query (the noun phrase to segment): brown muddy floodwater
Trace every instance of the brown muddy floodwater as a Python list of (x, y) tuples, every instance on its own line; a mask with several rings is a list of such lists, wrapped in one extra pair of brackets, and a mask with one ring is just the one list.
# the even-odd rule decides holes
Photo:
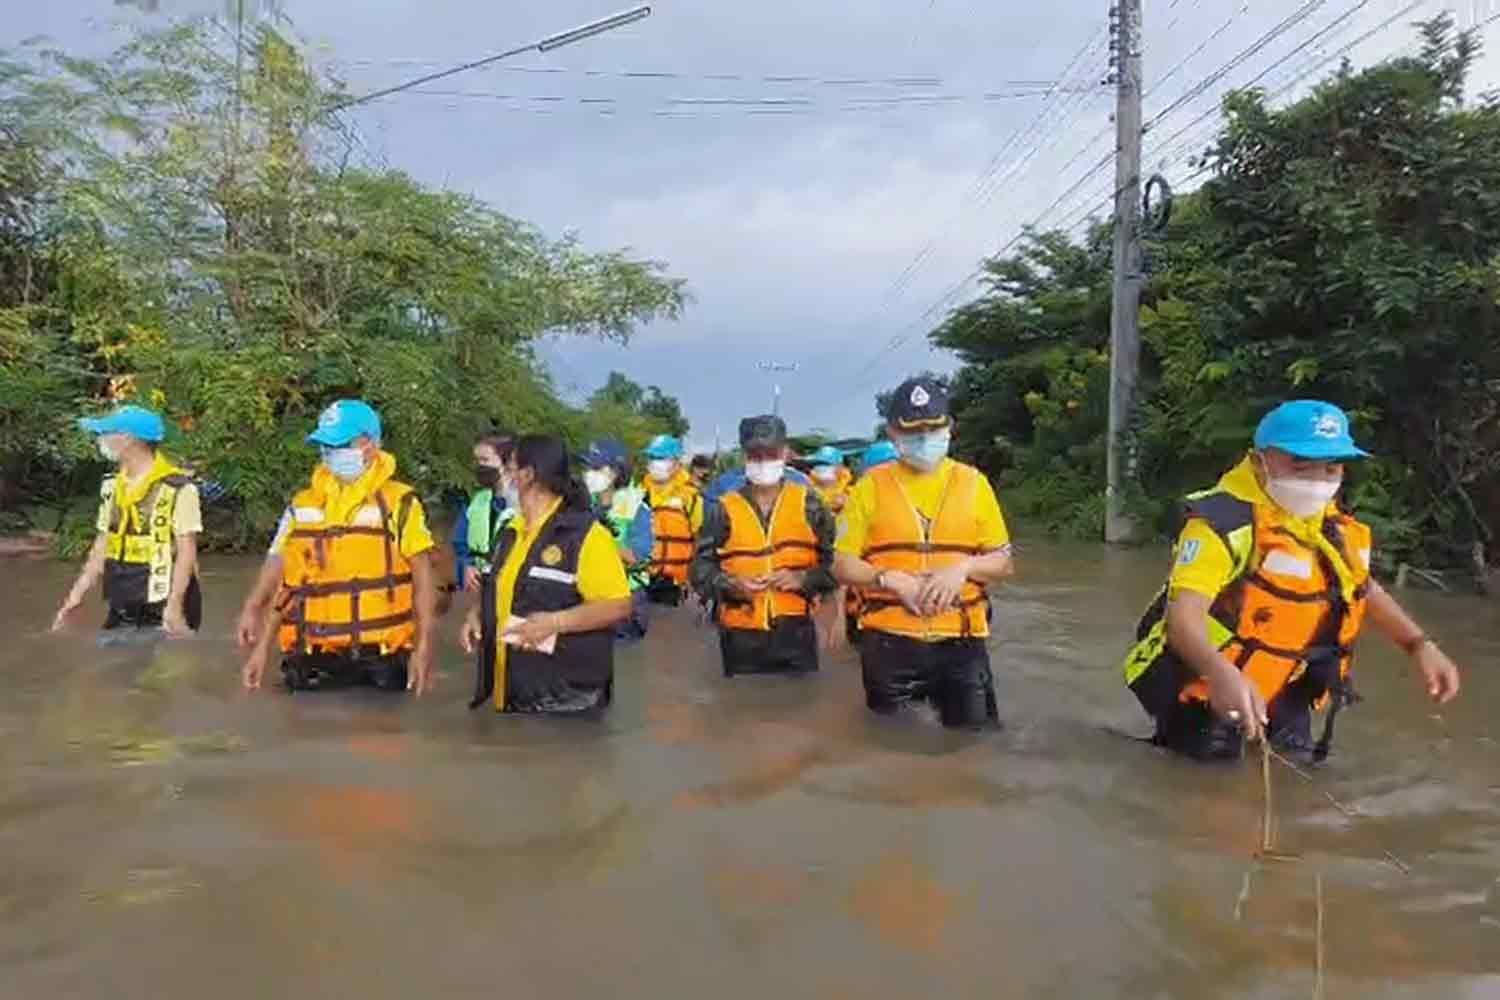
[[(368, 692), (240, 694), (229, 623), (255, 568), (247, 561), (210, 561), (204, 637), (150, 648), (96, 648), (86, 632), (58, 638), (44, 631), (73, 568), (37, 561), (6, 561), (0, 740), (0, 992), (4, 998), (541, 997), (859, 998), (916, 997), (1312, 997), (1315, 983), (1316, 878), (1324, 883), (1326, 997), (1500, 997), (1500, 678), (1500, 603), (1418, 593), (1408, 601), (1466, 670), (1462, 700), (1435, 714), (1390, 648), (1368, 641), (1358, 671), (1366, 702), (1340, 719), (1338, 755), (1310, 784), (1277, 767), (1278, 846), (1301, 861), (1257, 864), (1261, 799), (1258, 768), (1207, 769), (1173, 760), (1127, 737), (1147, 730), (1116, 669), (1134, 620), (1164, 572), (1164, 553), (1031, 546), (1020, 556), (1021, 580), (998, 591), (995, 656), (1004, 733), (954, 736), (918, 720), (878, 721), (865, 715), (855, 661), (845, 653), (810, 680), (722, 679), (713, 638), (684, 611), (659, 618), (648, 640), (619, 654), (616, 703), (604, 724), (510, 718), (466, 710), (471, 669), (450, 642), (439, 692), (420, 701)], [(1324, 795), (1359, 811), (1347, 818)]]

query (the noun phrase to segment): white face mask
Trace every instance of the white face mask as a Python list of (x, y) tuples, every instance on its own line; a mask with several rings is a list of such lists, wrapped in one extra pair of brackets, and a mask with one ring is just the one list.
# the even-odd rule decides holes
[(1267, 495), (1279, 506), (1295, 517), (1310, 517), (1320, 513), (1332, 502), (1342, 485), (1340, 480), (1309, 479), (1287, 477), (1274, 479), (1268, 478), (1266, 484)]
[(815, 466), (812, 472), (812, 478), (818, 482), (826, 484), (832, 483), (837, 480), (837, 471), (836, 467), (827, 465)]
[(746, 462), (746, 478), (753, 484), (759, 486), (767, 486), (777, 484), (783, 479), (785, 468), (785, 461), (765, 461), (761, 462)]
[(105, 461), (116, 464), (119, 460), (118, 450), (110, 443), (101, 438), (97, 443), (99, 454)]
[(519, 510), (520, 504), (519, 491), (513, 480), (508, 477), (503, 477), (500, 484), (500, 493), (505, 502), (506, 506), (513, 510)]
[(589, 469), (584, 472), (584, 483), (587, 490), (591, 495), (599, 495), (609, 490), (614, 485), (614, 474), (612, 470), (607, 468)]
[(676, 469), (675, 461), (668, 459), (660, 459), (649, 462), (648, 467), (648, 474), (656, 482), (663, 483), (671, 479)]

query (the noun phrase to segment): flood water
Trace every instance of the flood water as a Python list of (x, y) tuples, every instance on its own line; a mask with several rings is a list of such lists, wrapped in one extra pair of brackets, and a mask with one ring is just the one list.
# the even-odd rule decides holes
[(0, 677), (0, 996), (133, 998), (408, 997), (412, 996), (813, 998), (960, 997), (1305, 997), (1314, 995), (1318, 877), (1322, 877), (1326, 997), (1500, 997), (1500, 679), (1500, 602), (1420, 593), (1404, 597), (1466, 671), (1462, 699), (1436, 714), (1396, 653), (1372, 637), (1356, 669), (1366, 701), (1340, 718), (1336, 756), (1309, 784), (1279, 765), (1273, 773), (1279, 847), (1301, 860), (1257, 863), (1262, 806), (1259, 767), (1205, 768), (1171, 759), (1130, 737), (1148, 729), (1116, 668), (1135, 620), (1165, 570), (1164, 552), (1030, 546), (1020, 555), (1020, 580), (997, 591), (994, 654), (1004, 732), (979, 737), (946, 733), (923, 720), (867, 717), (854, 658), (843, 652), (812, 679), (722, 679), (714, 637), (683, 611), (659, 617), (648, 640), (619, 653), (615, 704), (603, 724), (504, 717), (466, 710), (472, 670), (451, 641), (457, 614), (445, 619), (445, 669), (438, 692), (419, 701), (374, 692), (240, 693), (230, 623), (255, 569), (248, 561), (209, 561), (203, 637), (149, 648), (96, 648), (86, 628), (60, 639), (45, 632), (74, 567), (8, 561)]

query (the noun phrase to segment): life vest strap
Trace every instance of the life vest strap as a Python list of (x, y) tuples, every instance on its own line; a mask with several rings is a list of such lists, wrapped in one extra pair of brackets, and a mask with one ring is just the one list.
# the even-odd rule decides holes
[(393, 575), (393, 577), (357, 578), (344, 581), (310, 584), (289, 588), (289, 593), (295, 596), (308, 597), (322, 597), (340, 594), (357, 594), (363, 592), (384, 589), (389, 585), (400, 586), (411, 584), (414, 580), (411, 573)]
[(288, 533), (289, 538), (336, 538), (351, 535), (361, 535), (388, 536), (389, 531), (384, 527), (361, 525), (295, 528)]
[(901, 542), (899, 543), (887, 543), (866, 548), (863, 553), (864, 557), (895, 552), (908, 552), (916, 554), (947, 553), (955, 553), (971, 555), (979, 555), (985, 551), (979, 546), (945, 543), (911, 543)]
[(299, 616), (291, 619), (305, 635), (316, 638), (330, 638), (355, 635), (363, 631), (371, 631), (388, 629), (412, 622), (414, 615), (410, 612), (404, 612), (382, 617), (351, 622), (346, 624), (303, 622)]

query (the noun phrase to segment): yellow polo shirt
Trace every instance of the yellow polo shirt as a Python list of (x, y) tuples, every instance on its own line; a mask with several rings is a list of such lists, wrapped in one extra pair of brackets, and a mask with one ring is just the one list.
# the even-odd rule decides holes
[[(836, 551), (859, 558), (863, 553), (870, 525), (876, 516), (877, 492), (873, 479), (866, 474), (855, 484), (840, 518)], [(942, 499), (957, 463), (951, 459), (944, 459), (937, 469), (928, 473), (919, 472), (902, 463), (893, 464), (895, 475), (905, 494), (921, 515), (930, 521), (936, 518)], [(1010, 537), (997, 497), (988, 479), (981, 474), (978, 478), (976, 506), (979, 525), (976, 545), (986, 553), (1008, 546)]]
[[(562, 505), (560, 498), (552, 504), (536, 526), (530, 526), (518, 511), (502, 530), (515, 532), (519, 535), (497, 572), (496, 585), (497, 617), (497, 646), (495, 654), (495, 699), (497, 711), (505, 707), (505, 675), (507, 645), (498, 638), (510, 618), (518, 577), (540, 532)], [(614, 538), (604, 526), (596, 522), (589, 529), (579, 552), (576, 586), (584, 602), (629, 599), (631, 593), (624, 565)]]

